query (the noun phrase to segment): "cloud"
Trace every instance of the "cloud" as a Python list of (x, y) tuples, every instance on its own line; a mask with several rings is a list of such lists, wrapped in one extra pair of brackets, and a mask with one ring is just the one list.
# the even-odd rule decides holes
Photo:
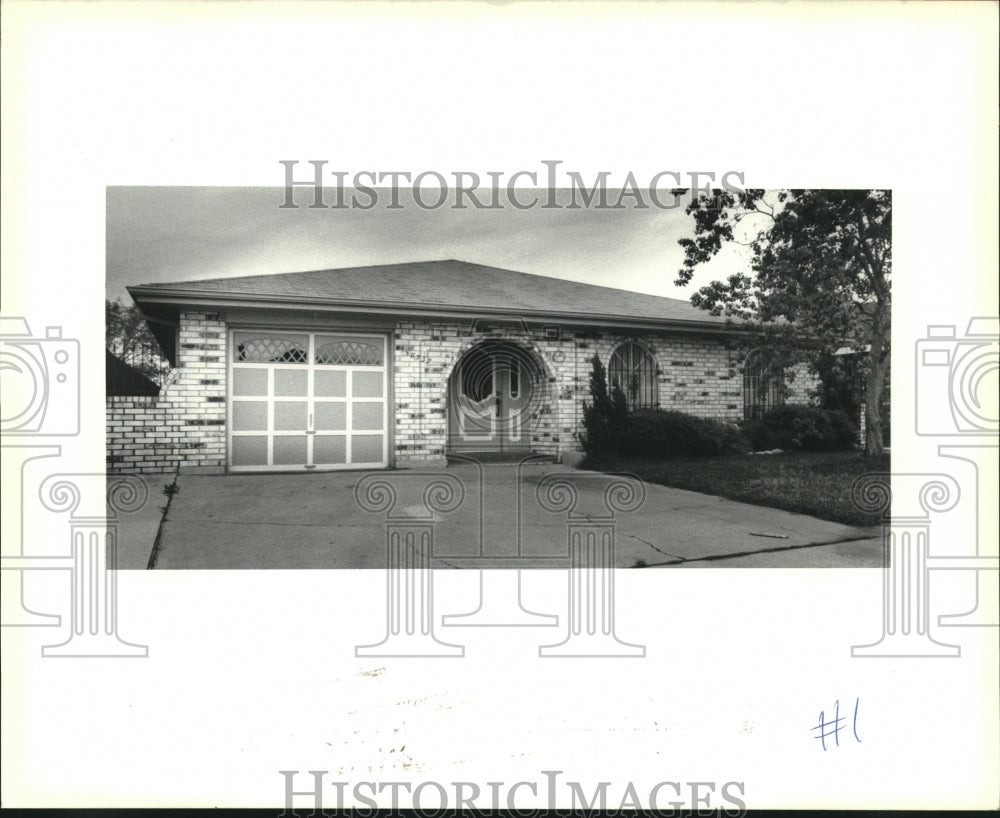
[[(431, 211), (417, 206), (408, 190), (399, 189), (400, 210), (388, 208), (389, 189), (379, 189), (379, 204), (375, 208), (313, 209), (311, 190), (295, 189), (297, 209), (283, 209), (283, 188), (113, 187), (107, 191), (107, 295), (128, 300), (125, 285), (298, 271), (445, 258), (453, 258), (526, 272), (686, 299), (697, 287), (677, 288), (672, 284), (683, 257), (676, 239), (691, 233), (691, 221), (681, 209), (533, 208), (518, 210), (505, 201), (501, 209), (454, 209), (452, 196), (445, 207)], [(557, 202), (570, 203), (568, 190), (559, 190)], [(328, 205), (334, 202), (332, 190), (324, 192)], [(522, 190), (517, 194), (527, 201), (532, 191)], [(723, 268), (721, 256), (710, 267)]]

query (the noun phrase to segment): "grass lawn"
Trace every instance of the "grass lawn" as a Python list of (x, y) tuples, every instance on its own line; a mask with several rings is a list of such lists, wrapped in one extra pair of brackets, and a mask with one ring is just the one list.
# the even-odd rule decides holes
[(890, 468), (890, 456), (886, 454), (876, 458), (868, 458), (857, 452), (817, 453), (790, 453), (774, 455), (736, 455), (698, 458), (692, 457), (656, 460), (605, 456), (589, 459), (580, 466), (603, 471), (632, 473), (648, 482), (724, 497), (728, 499), (805, 514), (822, 519), (856, 526), (874, 526), (880, 523), (879, 516), (862, 512), (851, 503), (850, 489), (855, 477), (868, 472), (887, 472)]

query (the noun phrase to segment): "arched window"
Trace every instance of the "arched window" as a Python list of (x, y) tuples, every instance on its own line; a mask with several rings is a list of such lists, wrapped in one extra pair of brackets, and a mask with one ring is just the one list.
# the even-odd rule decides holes
[(626, 396), (629, 410), (658, 407), (657, 388), (657, 369), (655, 359), (648, 349), (636, 343), (629, 342), (621, 345), (615, 349), (610, 358), (608, 369), (609, 389), (618, 386)]
[(744, 420), (759, 419), (776, 407), (784, 403), (784, 368), (773, 362), (767, 354), (760, 351), (754, 351), (748, 355), (743, 370)]

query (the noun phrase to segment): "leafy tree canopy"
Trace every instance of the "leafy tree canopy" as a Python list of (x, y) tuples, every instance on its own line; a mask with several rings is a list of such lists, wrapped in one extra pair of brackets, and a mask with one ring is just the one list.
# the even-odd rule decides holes
[(786, 363), (802, 358), (814, 362), (846, 346), (857, 352), (865, 385), (866, 449), (870, 455), (882, 452), (879, 407), (889, 365), (891, 293), (891, 191), (881, 190), (754, 190), (695, 192), (685, 212), (694, 218), (694, 236), (678, 240), (686, 255), (675, 284), (688, 285), (697, 269), (716, 256), (725, 244), (737, 242), (750, 250), (749, 270), (737, 270), (700, 288), (690, 299), (695, 306), (740, 321), (747, 331), (750, 345), (766, 348)]
[(163, 357), (158, 345), (139, 309), (134, 305), (124, 305), (119, 298), (114, 301), (105, 300), (105, 309), (106, 348), (114, 355), (151, 379), (162, 385), (165, 381), (170, 369), (169, 364)]

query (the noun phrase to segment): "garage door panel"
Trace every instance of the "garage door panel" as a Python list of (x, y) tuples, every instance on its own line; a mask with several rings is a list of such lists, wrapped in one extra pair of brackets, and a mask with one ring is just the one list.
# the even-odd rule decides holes
[(317, 369), (314, 373), (314, 397), (346, 397), (347, 393), (346, 384), (347, 372), (343, 370), (336, 371)]
[(308, 403), (304, 401), (282, 401), (275, 403), (273, 408), (274, 426), (274, 431), (298, 431), (305, 432), (308, 427)]
[(240, 436), (232, 438), (232, 466), (254, 467), (267, 465), (267, 436)]
[(383, 460), (383, 435), (353, 435), (351, 439), (351, 463), (377, 463)]
[(387, 338), (356, 333), (300, 333), (266, 329), (232, 331), (230, 361), (230, 467), (239, 470), (292, 470), (316, 468), (347, 468), (359, 463), (365, 467), (387, 465)]
[(266, 431), (268, 419), (268, 403), (264, 401), (251, 401), (241, 400), (234, 401), (232, 411), (234, 432), (253, 431)]
[(324, 401), (314, 403), (314, 423), (316, 431), (346, 431), (346, 402), (331, 402)]
[(354, 371), (352, 374), (352, 396), (363, 398), (379, 398), (383, 396), (383, 375), (381, 371), (377, 372), (367, 371)]
[(274, 395), (281, 397), (308, 397), (308, 371), (304, 369), (293, 370), (285, 369), (275, 369), (274, 374)]
[(233, 396), (268, 396), (268, 369), (235, 368), (233, 372)]
[(334, 436), (318, 435), (313, 438), (314, 449), (313, 454), (314, 463), (318, 466), (329, 465), (346, 465), (346, 435), (340, 435)]
[(273, 465), (301, 466), (307, 462), (307, 435), (302, 435), (282, 435), (273, 437)]

